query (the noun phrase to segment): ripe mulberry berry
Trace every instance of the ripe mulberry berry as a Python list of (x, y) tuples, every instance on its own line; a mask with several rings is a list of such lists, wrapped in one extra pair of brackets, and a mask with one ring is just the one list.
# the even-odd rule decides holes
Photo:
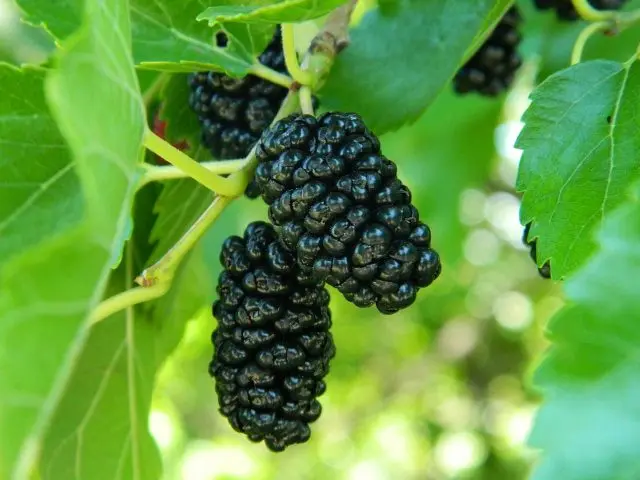
[[(530, 248), (530, 256), (533, 261), (537, 264), (537, 255), (536, 240), (529, 241), (528, 238), (529, 230), (530, 232), (531, 223), (528, 223), (524, 229), (522, 240), (524, 244)], [(548, 279), (551, 278), (551, 273), (550, 262), (548, 261), (543, 264), (543, 267), (538, 267), (538, 271), (541, 277)]]
[(309, 424), (317, 419), (321, 412), (321, 406), (317, 399), (325, 390), (324, 379), (335, 351), (330, 329), (329, 294), (325, 288), (315, 285), (297, 272), (293, 258), (278, 242), (272, 225), (262, 222), (254, 222), (247, 227), (243, 237), (231, 236), (224, 242), (220, 258), (223, 268), (217, 287), (218, 299), (213, 306), (213, 313), (219, 324), (211, 337), (216, 351), (209, 367), (210, 374), (215, 378), (220, 410), (235, 430), (246, 434), (250, 440), (258, 442), (264, 440), (269, 449), (280, 452), (290, 445), (307, 441), (310, 435)]
[(513, 81), (515, 73), (522, 63), (521, 59), (517, 51), (521, 39), (518, 29), (521, 22), (520, 14), (516, 8), (512, 7), (503, 17), (489, 37), (474, 55), (457, 73), (453, 81), (454, 90), (460, 94), (475, 92), (485, 96), (496, 96), (509, 87)]
[[(579, 19), (579, 14), (575, 9), (571, 0), (534, 0), (535, 7), (540, 10), (546, 10), (551, 9), (555, 10), (558, 19), (568, 21), (573, 21)], [(617, 10), (621, 8), (627, 0), (589, 0), (589, 2), (593, 8), (600, 10)]]
[(317, 118), (307, 115), (293, 115), (279, 121), (264, 133), (257, 145), (256, 152), (259, 162), (255, 178), (263, 198), (269, 206), (270, 219), (279, 229), (279, 239), (288, 251), (294, 252), (299, 267), (316, 282), (325, 281), (339, 290), (350, 301), (361, 308), (375, 304), (382, 313), (391, 314), (412, 304), (419, 288), (430, 284), (440, 275), (441, 267), (439, 257), (431, 247), (431, 233), (429, 227), (419, 221), (418, 211), (411, 203), (411, 192), (397, 177), (396, 165), (381, 154), (379, 141), (356, 113), (326, 113)]
[[(239, 78), (234, 78), (218, 72), (200, 72), (189, 76), (190, 95), (188, 104), (198, 116), (202, 129), (202, 142), (211, 152), (215, 159), (230, 159), (246, 157), (264, 129), (271, 124), (287, 92), (286, 88), (252, 75)], [(264, 65), (282, 73), (286, 72), (280, 29), (278, 28), (271, 42), (260, 56), (259, 61)], [(257, 191), (250, 185), (246, 193), (251, 198), (258, 196)]]

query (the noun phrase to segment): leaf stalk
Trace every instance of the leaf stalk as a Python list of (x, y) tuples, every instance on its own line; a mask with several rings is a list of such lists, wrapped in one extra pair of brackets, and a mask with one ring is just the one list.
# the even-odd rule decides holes
[(228, 180), (213, 173), (192, 158), (163, 139), (154, 133), (149, 129), (147, 129), (144, 138), (144, 146), (179, 169), (189, 176), (209, 189), (221, 195), (228, 196), (237, 196), (242, 193), (237, 191), (233, 185), (229, 184)]

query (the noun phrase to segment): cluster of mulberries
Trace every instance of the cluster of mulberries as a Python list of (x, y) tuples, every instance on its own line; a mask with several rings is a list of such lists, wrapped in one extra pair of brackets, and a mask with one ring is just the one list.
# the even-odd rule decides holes
[[(531, 223), (528, 223), (525, 227), (523, 233), (522, 242), (530, 248), (530, 256), (533, 261), (537, 264), (537, 254), (536, 239), (528, 241), (528, 237), (531, 226)], [(548, 279), (551, 278), (551, 269), (549, 261), (546, 261), (542, 267), (538, 267), (538, 271), (541, 277)]]
[(418, 211), (412, 204), (410, 190), (397, 178), (396, 165), (381, 154), (379, 141), (356, 113), (327, 113), (317, 118), (307, 115), (293, 115), (281, 120), (265, 131), (256, 148), (259, 164), (254, 178), (269, 208), (269, 218), (279, 229), (279, 239), (286, 249), (294, 254), (299, 268), (314, 281), (328, 283), (338, 289), (351, 302), (360, 307), (376, 305), (381, 313), (391, 314), (412, 304), (419, 288), (429, 286), (441, 272), (440, 258), (431, 247), (431, 233), (429, 227), (420, 221)]
[[(534, 0), (535, 7), (540, 10), (554, 10), (558, 19), (568, 21), (574, 21), (579, 18), (579, 14), (575, 9), (571, 0)], [(589, 0), (589, 2), (593, 8), (600, 10), (617, 10), (621, 8), (627, 0)]]
[(487, 96), (496, 96), (509, 87), (513, 81), (517, 69), (521, 66), (522, 62), (517, 50), (521, 37), (518, 30), (521, 21), (521, 17), (516, 7), (512, 7), (503, 17), (489, 37), (474, 55), (457, 73), (453, 81), (454, 90), (458, 93), (462, 94), (474, 92)]
[(301, 276), (292, 257), (281, 245), (272, 226), (263, 222), (254, 222), (245, 229), (244, 237), (230, 236), (224, 243), (220, 257), (223, 268), (217, 287), (218, 298), (213, 307), (213, 313), (219, 324), (212, 337), (215, 351), (209, 370), (216, 381), (216, 389), (221, 413), (227, 418), (234, 429), (245, 434), (253, 441), (264, 441), (271, 450), (280, 451), (293, 444), (305, 442), (310, 436), (309, 424), (317, 419), (321, 412), (321, 406), (317, 399), (325, 390), (324, 378), (329, 368), (329, 362), (336, 352), (330, 331), (329, 293), (322, 287)]
[[(239, 78), (234, 78), (218, 72), (199, 72), (189, 76), (189, 84), (190, 90), (189, 105), (197, 115), (202, 127), (202, 141), (216, 159), (231, 159), (245, 157), (257, 141), (263, 130), (271, 124), (287, 92), (286, 88), (252, 75)], [(286, 73), (280, 30), (279, 27), (270, 43), (258, 59), (263, 65), (282, 73)], [(246, 192), (249, 197), (256, 197), (257, 193), (251, 185)]]

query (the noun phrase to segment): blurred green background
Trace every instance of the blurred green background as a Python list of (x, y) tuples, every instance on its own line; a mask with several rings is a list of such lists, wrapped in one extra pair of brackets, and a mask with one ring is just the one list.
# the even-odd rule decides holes
[[(521, 126), (519, 121), (535, 79), (565, 65), (578, 27), (559, 27), (549, 15), (531, 18), (523, 48), (527, 61), (513, 90), (501, 99), (457, 98), (447, 88), (421, 119), (411, 126), (381, 138), (385, 155), (397, 162), (401, 178), (410, 186), (422, 219), (432, 227), (435, 247), (443, 258), (444, 271), (435, 285), (421, 292), (414, 307), (388, 318), (371, 309), (361, 311), (334, 294), (331, 306), (337, 352), (327, 379), (328, 391), (321, 399), (324, 413), (312, 427), (311, 441), (276, 454), (234, 432), (217, 410), (216, 394), (206, 368), (213, 352), (209, 337), (216, 324), (207, 308), (189, 322), (185, 336), (160, 373), (149, 425), (163, 455), (166, 479), (210, 480), (219, 479), (320, 479), (371, 480), (396, 479), (461, 479), (512, 480), (525, 479), (536, 455), (524, 446), (539, 399), (528, 383), (531, 371), (544, 351), (543, 325), (562, 304), (558, 286), (540, 278), (521, 241), (522, 229), (518, 222), (519, 198), (513, 189), (520, 154), (512, 146)], [(42, 30), (19, 23), (18, 13), (7, 0), (0, 0), (0, 61), (40, 63), (54, 45)], [(219, 272), (217, 256), (222, 238), (242, 232), (247, 222), (267, 216), (264, 204), (243, 199), (233, 203), (203, 242), (203, 256), (215, 277)], [(558, 44), (540, 34), (551, 25), (560, 29)]]

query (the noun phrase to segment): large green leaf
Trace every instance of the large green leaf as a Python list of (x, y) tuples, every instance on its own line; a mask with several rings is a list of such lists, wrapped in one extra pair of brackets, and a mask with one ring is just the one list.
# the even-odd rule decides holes
[(609, 61), (591, 61), (574, 66), (551, 76), (533, 92), (531, 105), (523, 117), (525, 125), (516, 145), (523, 150), (517, 186), (524, 194), (521, 215), (523, 223), (534, 222), (529, 238), (539, 237), (536, 245), (540, 263), (550, 259), (554, 278), (561, 278), (582, 264), (594, 248), (592, 234), (600, 225), (606, 214), (624, 199), (626, 189), (638, 175), (637, 153), (640, 149), (640, 138), (637, 134), (640, 124), (640, 67), (635, 63), (629, 66)]
[[(129, 0), (133, 33), (133, 56), (136, 63), (153, 69), (175, 71), (222, 70), (235, 75), (244, 75), (253, 61), (253, 56), (247, 53), (252, 51), (252, 47), (218, 48), (215, 45), (213, 30), (206, 25), (195, 21), (196, 17), (205, 7), (200, 0), (188, 0), (181, 3), (167, 0)], [(60, 2), (52, 2), (44, 0), (17, 0), (28, 21), (35, 24), (43, 24), (59, 39), (65, 38), (78, 29), (84, 0), (67, 0)]]
[(0, 65), (0, 83), (4, 92), (0, 99), (0, 137), (2, 141), (2, 155), (0, 161), (0, 258), (2, 263), (14, 254), (25, 250), (43, 240), (66, 230), (80, 221), (83, 201), (78, 179), (71, 161), (71, 155), (46, 104), (43, 86), (45, 70), (33, 69), (20, 70), (7, 65)]
[(472, 2), (464, 0), (399, 0), (395, 4), (383, 9), (378, 8), (368, 12), (357, 27), (351, 31), (351, 45), (337, 57), (336, 63), (321, 94), (323, 105), (328, 109), (359, 112), (370, 127), (378, 133), (394, 130), (405, 124), (415, 121), (453, 76), (464, 59), (475, 40), (492, 23), (487, 19), (495, 19), (497, 6), (504, 6), (504, 0), (479, 0)]
[(275, 0), (269, 4), (245, 5), (234, 5), (212, 6), (208, 8), (196, 18), (200, 21), (208, 21), (210, 25), (220, 24), (228, 22), (253, 23), (271, 23), (275, 24), (300, 22), (313, 19), (326, 14), (347, 1), (345, 0), (324, 0), (320, 2), (316, 0)]
[(535, 381), (545, 394), (545, 400), (536, 419), (530, 442), (535, 447), (542, 448), (541, 459), (533, 475), (535, 480), (632, 480), (640, 478), (640, 458), (637, 454), (637, 446), (640, 441), (640, 332), (639, 324), (640, 300), (637, 290), (637, 280), (640, 275), (640, 190), (636, 190), (635, 198), (609, 215), (599, 233), (600, 250), (567, 282), (566, 290), (570, 303), (551, 320), (549, 336), (554, 345), (536, 373)]
[[(129, 309), (113, 316), (93, 327), (55, 415), (44, 444), (40, 469), (43, 480), (69, 478), (100, 480), (139, 480), (160, 478), (160, 459), (147, 427), (155, 374), (163, 361), (179, 342), (185, 324), (206, 302), (213, 291), (208, 273), (202, 261), (200, 252), (196, 251), (179, 271), (172, 288), (165, 296), (150, 305)], [(126, 259), (124, 268), (114, 276), (110, 293), (114, 294), (126, 288), (134, 276), (132, 252)]]
[[(46, 430), (87, 337), (87, 317), (102, 297), (114, 259), (118, 257), (127, 234), (131, 204), (136, 184), (144, 121), (144, 112), (129, 51), (130, 28), (126, 0), (111, 0), (102, 2), (88, 2), (85, 23), (79, 33), (64, 44), (58, 59), (58, 69), (51, 72), (47, 87), (48, 99), (53, 113), (72, 152), (84, 200), (84, 218), (79, 224), (13, 258), (3, 266), (0, 281), (0, 404), (0, 478), (24, 478), (33, 467)], [(14, 167), (25, 171), (48, 160), (46, 155)]]

